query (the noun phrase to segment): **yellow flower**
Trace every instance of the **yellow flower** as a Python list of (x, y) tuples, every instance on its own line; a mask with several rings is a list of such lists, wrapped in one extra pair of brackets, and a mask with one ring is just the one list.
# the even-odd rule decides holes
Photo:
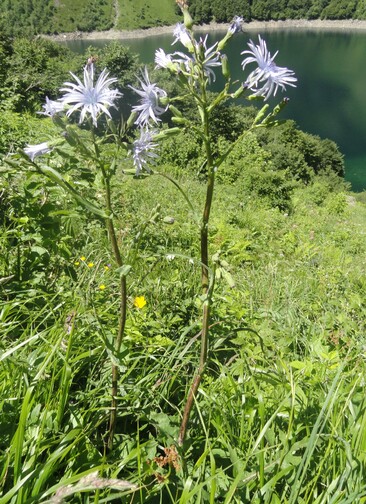
[(143, 308), (146, 304), (146, 300), (144, 296), (139, 296), (134, 299), (134, 306), (139, 309)]
[(92, 262), (90, 262), (86, 265), (90, 268), (92, 268), (94, 265), (94, 263)]
[(101, 284), (99, 287), (100, 290), (103, 290), (107, 287), (103, 284)]
[(78, 262), (77, 260), (74, 264), (75, 266), (79, 266), (80, 264), (79, 260)]
[(106, 271), (110, 269), (111, 268), (107, 265), (105, 265), (104, 268)]
[(85, 261), (86, 259), (86, 257), (85, 256), (81, 256), (80, 259), (81, 261)]

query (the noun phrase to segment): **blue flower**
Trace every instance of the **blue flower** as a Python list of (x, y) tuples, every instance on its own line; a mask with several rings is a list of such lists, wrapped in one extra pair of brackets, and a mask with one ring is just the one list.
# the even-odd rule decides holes
[(278, 50), (272, 57), (268, 50), (265, 42), (259, 35), (259, 45), (255, 45), (251, 40), (248, 44), (250, 50), (243, 51), (241, 54), (249, 54), (242, 62), (243, 71), (249, 63), (255, 63), (259, 66), (249, 75), (246, 83), (251, 90), (255, 91), (253, 95), (260, 96), (264, 96), (266, 101), (272, 94), (276, 95), (278, 88), (286, 89), (286, 85), (296, 87), (297, 79), (293, 71), (285, 67), (280, 67), (275, 64), (274, 59), (278, 53)]
[(137, 89), (132, 86), (128, 86), (141, 97), (139, 103), (141, 104), (132, 107), (132, 112), (138, 112), (139, 115), (135, 123), (142, 127), (148, 126), (151, 119), (157, 124), (160, 121), (159, 116), (165, 112), (166, 108), (162, 107), (159, 102), (161, 98), (165, 98), (167, 95), (165, 91), (161, 89), (155, 84), (150, 82), (150, 81), (146, 66), (143, 72), (143, 79), (138, 78), (142, 89)]
[(132, 150), (133, 163), (136, 168), (136, 176), (144, 169), (149, 172), (147, 166), (149, 162), (154, 162), (154, 159), (159, 156), (153, 150), (159, 145), (153, 142), (153, 137), (156, 132), (155, 130), (141, 129), (140, 132), (140, 137), (136, 139), (133, 143)]
[(77, 110), (80, 110), (80, 118), (79, 123), (82, 123), (87, 115), (91, 117), (94, 125), (97, 126), (97, 119), (100, 114), (103, 113), (110, 117), (109, 107), (114, 106), (115, 100), (123, 95), (117, 90), (109, 88), (114, 83), (118, 80), (115, 78), (108, 78), (108, 73), (105, 68), (99, 76), (94, 86), (94, 64), (87, 64), (84, 68), (84, 83), (76, 76), (70, 72), (76, 81), (76, 83), (70, 82), (63, 83), (65, 87), (60, 89), (66, 93), (61, 97), (60, 102), (64, 105), (72, 105), (70, 109), (65, 114), (69, 116)]
[(28, 144), (24, 149), (25, 154), (30, 158), (33, 163), (35, 157), (42, 155), (47, 154), (52, 150), (47, 142), (43, 142), (43, 143), (32, 145)]

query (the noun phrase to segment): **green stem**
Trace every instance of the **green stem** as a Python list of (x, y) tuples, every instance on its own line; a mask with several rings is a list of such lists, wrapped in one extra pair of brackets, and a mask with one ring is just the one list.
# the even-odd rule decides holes
[[(103, 166), (101, 169), (103, 176), (105, 185), (106, 203), (107, 212), (109, 216), (106, 220), (106, 223), (109, 239), (116, 263), (119, 268), (123, 266), (123, 263), (117, 239), (112, 217), (111, 191), (110, 184), (110, 179)], [(117, 420), (117, 404), (118, 382), (119, 374), (117, 365), (112, 361), (112, 383), (111, 392), (112, 398), (107, 444), (108, 451), (113, 449), (113, 440), (115, 432)], [(127, 288), (126, 275), (122, 274), (120, 280), (120, 301), (119, 324), (118, 332), (114, 347), (116, 356), (120, 350), (124, 333), (126, 321), (127, 293)]]
[[(189, 421), (191, 410), (206, 366), (208, 350), (209, 332), (209, 326), (212, 296), (214, 286), (214, 282), (209, 282), (209, 258), (208, 241), (209, 221), (214, 191), (215, 176), (215, 172), (210, 140), (209, 121), (209, 115), (207, 109), (207, 104), (201, 110), (201, 114), (204, 131), (204, 142), (206, 154), (208, 175), (206, 197), (202, 219), (200, 236), (201, 246), (201, 262), (202, 266), (201, 273), (201, 285), (202, 291), (206, 298), (203, 305), (200, 356), (199, 364), (191, 385), (188, 395), (184, 410), (178, 438), (178, 443), (181, 447), (184, 442)], [(205, 87), (202, 85), (202, 93), (205, 103), (207, 103), (206, 96)]]
[(197, 215), (193, 205), (190, 200), (187, 194), (183, 189), (178, 183), (177, 181), (172, 178), (172, 177), (165, 173), (155, 171), (151, 171), (152, 174), (158, 175), (163, 177), (170, 181), (179, 191), (183, 196), (184, 198), (191, 210), (195, 218), (195, 220), (196, 218), (198, 223), (199, 219), (198, 215)]

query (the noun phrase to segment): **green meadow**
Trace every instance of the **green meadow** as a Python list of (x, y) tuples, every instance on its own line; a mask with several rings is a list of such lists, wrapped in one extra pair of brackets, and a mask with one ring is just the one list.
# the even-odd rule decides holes
[[(218, 96), (192, 86), (193, 99), (185, 95), (162, 114), (153, 166), (137, 175), (133, 164), (136, 117), (121, 119), (118, 107), (112, 120), (98, 116), (98, 126), (54, 115), (53, 119), (39, 114), (46, 96), (56, 100), (70, 69), (82, 79), (80, 69), (91, 53), (76, 55), (46, 40), (0, 39), (3, 81), (0, 126), (0, 504), (84, 504), (113, 502), (127, 504), (350, 504), (366, 502), (366, 307), (365, 302), (366, 194), (352, 192), (344, 179), (344, 158), (334, 142), (301, 131), (293, 121), (276, 122), (279, 115), (249, 106), (226, 105)], [(138, 58), (115, 41), (98, 52), (97, 70), (107, 67), (118, 79), (112, 85), (125, 93), (137, 84)], [(167, 71), (151, 70), (151, 79), (176, 97), (180, 75), (173, 81)], [(189, 393), (198, 368), (200, 374), (183, 440), (180, 435)], [(207, 181), (216, 179), (209, 225), (202, 227), (202, 211), (209, 192)], [(203, 316), (210, 300), (204, 368), (201, 373)], [(24, 148), (47, 142), (46, 152), (31, 159)], [(194, 100), (211, 129), (202, 134)], [(206, 231), (208, 263), (201, 258)], [(202, 289), (202, 278), (207, 272), (211, 283)], [(265, 117), (261, 128), (254, 127)]]
[(172, 25), (180, 21), (180, 17), (176, 9), (175, 4), (172, 0), (162, 0), (158, 2), (154, 2), (143, 0), (118, 0), (119, 10), (119, 14), (115, 28), (123, 30), (128, 29), (133, 29), (148, 28), (165, 25)]

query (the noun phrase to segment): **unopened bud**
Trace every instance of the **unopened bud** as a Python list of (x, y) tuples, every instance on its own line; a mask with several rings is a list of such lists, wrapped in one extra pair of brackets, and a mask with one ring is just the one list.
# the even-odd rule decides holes
[(158, 134), (154, 135), (153, 138), (154, 141), (158, 141), (167, 137), (173, 136), (178, 134), (181, 132), (181, 128), (177, 127), (173, 127), (165, 130), (161, 130)]
[(182, 113), (174, 106), (170, 104), (169, 106), (169, 110), (173, 113), (175, 117), (183, 117)]
[(186, 5), (182, 10), (183, 14), (183, 18), (184, 24), (187, 29), (191, 30), (193, 26), (193, 20), (188, 10), (188, 8)]
[(160, 102), (163, 106), (167, 106), (169, 103), (169, 97), (165, 96), (161, 96), (163, 97), (159, 97), (159, 104)]
[(230, 78), (230, 70), (227, 56), (224, 53), (221, 58), (222, 69), (222, 73), (226, 80)]
[(129, 129), (134, 123), (137, 117), (137, 112), (131, 112), (131, 113), (128, 119), (126, 124), (126, 128)]
[(174, 116), (172, 118), (172, 122), (176, 124), (184, 124), (188, 121), (184, 118), (182, 117), (178, 117)]
[(231, 95), (232, 97), (232, 98), (236, 99), (240, 97), (245, 91), (248, 87), (245, 83), (242, 83), (241, 85), (236, 92)]
[(224, 38), (220, 41), (219, 42), (217, 48), (218, 51), (222, 51), (225, 47), (228, 41), (232, 36), (233, 35), (229, 32), (227, 32)]

